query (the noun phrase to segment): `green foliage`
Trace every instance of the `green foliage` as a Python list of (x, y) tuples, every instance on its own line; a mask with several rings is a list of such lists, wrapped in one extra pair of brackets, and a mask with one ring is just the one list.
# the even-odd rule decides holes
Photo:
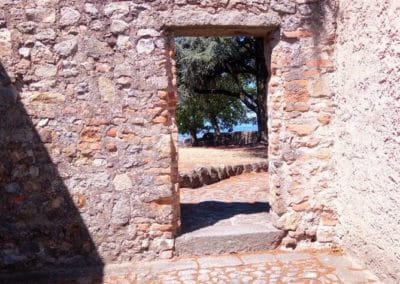
[(179, 133), (184, 134), (189, 133), (196, 141), (197, 139), (196, 134), (201, 130), (206, 128), (206, 122), (203, 113), (197, 108), (196, 97), (188, 97), (179, 102), (177, 109), (177, 113), (176, 115)]
[(213, 127), (216, 134), (220, 132), (221, 128), (226, 129), (231, 129), (239, 123), (248, 121), (246, 109), (238, 99), (224, 96), (209, 95), (195, 96), (186, 96), (181, 94), (181, 98), (177, 108), (177, 119), (179, 132), (182, 134), (188, 133), (195, 139), (197, 139), (196, 134), (202, 130), (208, 130)]
[[(247, 110), (254, 111), (258, 116), (258, 78), (262, 75), (257, 68), (257, 57), (260, 52), (259, 39), (248, 37), (208, 37), (204, 38), (188, 37), (176, 38), (177, 54), (176, 58), (178, 70), (177, 81), (180, 100), (177, 112), (177, 119), (180, 132), (185, 133), (206, 129), (210, 123), (217, 134), (223, 128), (231, 128), (235, 125), (245, 121)], [(263, 48), (261, 44), (261, 53), (263, 53)]]

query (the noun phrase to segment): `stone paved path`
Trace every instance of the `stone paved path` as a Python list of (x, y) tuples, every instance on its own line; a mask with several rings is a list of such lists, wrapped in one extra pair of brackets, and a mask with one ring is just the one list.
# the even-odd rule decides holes
[(261, 202), (267, 202), (268, 182), (268, 172), (261, 172), (259, 173), (247, 173), (232, 177), (214, 184), (195, 189), (185, 188), (181, 188), (181, 203), (185, 204), (188, 203), (196, 203), (213, 200), (213, 201), (232, 202), (244, 202), (248, 203)]
[(195, 189), (187, 188), (181, 188), (181, 207), (182, 235), (176, 239), (175, 246), (177, 255), (189, 256), (211, 254), (244, 252), (274, 249), (278, 246), (284, 236), (284, 232), (277, 229), (272, 225), (275, 216), (269, 213), (270, 206), (267, 202), (268, 184), (268, 173), (249, 173), (232, 177), (214, 184)]
[(223, 226), (242, 223), (247, 224), (256, 223), (260, 223), (260, 220), (270, 220), (267, 213), (270, 208), (267, 202), (268, 184), (268, 173), (263, 172), (259, 173), (248, 173), (232, 177), (214, 184), (195, 189), (186, 188), (182, 188), (180, 196), (181, 200), (182, 233), (189, 232), (209, 226)]
[(268, 283), (343, 283), (380, 283), (378, 279), (355, 260), (346, 255), (329, 253), (329, 251), (303, 251), (289, 252), (276, 250), (270, 252), (251, 254), (241, 254), (184, 258), (154, 262), (140, 265), (121, 266), (107, 270), (103, 280), (105, 284), (124, 283), (163, 283), (167, 284), (184, 283)]

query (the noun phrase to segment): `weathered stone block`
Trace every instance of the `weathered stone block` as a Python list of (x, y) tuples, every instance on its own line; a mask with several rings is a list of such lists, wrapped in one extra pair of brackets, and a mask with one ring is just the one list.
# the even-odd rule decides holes
[(76, 38), (71, 38), (73, 39), (68, 39), (54, 45), (54, 49), (56, 53), (62, 56), (66, 57), (70, 55), (76, 51), (78, 46), (78, 42)]
[[(220, 178), (218, 169), (214, 167), (211, 167), (209, 170), (210, 177), (209, 180), (210, 183), (214, 183), (220, 181)], [(205, 183), (207, 184), (206, 181)]]
[(84, 11), (88, 14), (94, 18), (97, 17), (97, 16), (99, 12), (95, 5), (91, 3), (85, 3), (84, 7)]
[(124, 33), (127, 29), (128, 31), (129, 26), (125, 21), (119, 20), (112, 20), (110, 27), (110, 31), (115, 34), (117, 34)]
[(296, 4), (294, 1), (290, 0), (272, 0), (271, 4), (271, 8), (276, 11), (278, 12), (290, 14), (294, 14), (296, 11)]
[(153, 39), (149, 38), (142, 38), (137, 42), (136, 49), (139, 55), (140, 54), (148, 54), (152, 53), (155, 48), (155, 44)]
[(57, 68), (55, 65), (51, 64), (44, 64), (37, 67), (36, 67), (35, 71), (35, 75), (37, 76), (46, 78), (53, 77), (57, 74)]
[(50, 103), (57, 103), (64, 102), (65, 100), (65, 96), (59, 93), (47, 92), (34, 92), (32, 93), (26, 93), (26, 94), (31, 102)]
[(294, 231), (297, 229), (299, 222), (299, 213), (298, 213), (294, 211), (288, 211), (288, 212), (282, 215), (277, 221), (275, 225), (278, 229), (281, 229), (287, 231)]
[(124, 196), (124, 197), (117, 199), (113, 207), (112, 215), (111, 219), (111, 223), (117, 225), (123, 226), (129, 223), (130, 215), (131, 208), (130, 207), (129, 197), (128, 196)]
[(80, 18), (80, 12), (77, 10), (73, 8), (69, 7), (63, 7), (65, 8), (61, 8), (60, 15), (61, 16), (59, 22), (61, 26), (69, 26), (77, 24)]
[(34, 32), (34, 31), (37, 26), (37, 24), (36, 23), (32, 21), (27, 21), (29, 22), (23, 22), (18, 24), (17, 27), (18, 30), (23, 33), (30, 33)]
[(185, 174), (181, 176), (180, 177), (179, 181), (180, 187), (186, 187), (191, 188), (192, 186), (192, 178), (190, 174)]
[(88, 56), (96, 59), (112, 54), (112, 50), (106, 42), (100, 41), (97, 39), (93, 37), (87, 39), (84, 43), (85, 49)]
[(56, 37), (56, 32), (53, 30), (55, 29), (47, 28), (36, 34), (35, 33), (35, 38), (40, 41), (46, 43), (54, 41), (54, 40)]
[(107, 102), (112, 102), (115, 100), (116, 94), (115, 86), (113, 81), (106, 77), (102, 76), (98, 78), (98, 85), (99, 91), (103, 100)]
[(106, 16), (113, 18), (120, 18), (124, 16), (128, 15), (128, 14), (130, 10), (128, 1), (122, 1), (120, 2), (113, 2), (106, 5), (105, 4), (104, 12)]
[(306, 136), (311, 134), (317, 127), (317, 126), (309, 124), (288, 124), (287, 127), (288, 130), (295, 133), (300, 136)]
[(117, 174), (113, 180), (113, 183), (115, 190), (120, 191), (129, 190), (133, 187), (131, 179), (127, 174), (119, 174), (118, 176)]

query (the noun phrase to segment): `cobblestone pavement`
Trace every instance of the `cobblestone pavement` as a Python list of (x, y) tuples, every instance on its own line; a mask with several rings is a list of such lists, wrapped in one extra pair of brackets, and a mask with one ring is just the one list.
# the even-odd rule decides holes
[[(225, 226), (231, 224), (252, 224), (270, 222), (270, 218), (268, 212), (270, 207), (267, 202), (268, 184), (268, 172), (262, 172), (260, 173), (248, 173), (226, 179), (214, 184), (195, 189), (187, 188), (181, 188), (181, 209), (182, 231), (184, 233), (211, 226)], [(236, 232), (239, 229), (235, 228)]]
[(276, 250), (271, 252), (252, 254), (241, 254), (197, 257), (158, 261), (145, 264), (132, 266), (128, 265), (106, 269), (103, 281), (107, 284), (122, 283), (168, 283), (172, 284), (179, 283), (270, 283), (345, 283), (381, 283), (375, 276), (356, 261), (347, 255), (332, 253), (328, 251), (301, 251), (291, 252)]
[(181, 203), (196, 203), (213, 200), (213, 201), (232, 202), (246, 202), (250, 203), (259, 202), (267, 202), (268, 184), (268, 172), (261, 172), (259, 173), (247, 173), (231, 177), (214, 184), (195, 189), (185, 188), (181, 188), (180, 199), (181, 197)]
[[(181, 197), (181, 209), (182, 233), (188, 233), (199, 229), (206, 228), (210, 231), (210, 236), (216, 236), (212, 231), (219, 230), (217, 227), (222, 226), (237, 233), (241, 230), (240, 224), (242, 224), (242, 230), (248, 230), (249, 224), (259, 224), (270, 223), (271, 219), (268, 213), (270, 207), (267, 201), (268, 189), (268, 173), (263, 172), (259, 173), (248, 173), (233, 177), (210, 185), (195, 189), (189, 188), (181, 188), (180, 199)], [(235, 225), (235, 228), (229, 227)]]

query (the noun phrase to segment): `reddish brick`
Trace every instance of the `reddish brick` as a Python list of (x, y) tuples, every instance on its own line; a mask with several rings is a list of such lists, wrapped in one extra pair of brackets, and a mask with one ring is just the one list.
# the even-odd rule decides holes
[(80, 135), (80, 137), (81, 141), (88, 142), (94, 142), (99, 141), (101, 140), (101, 136), (99, 135), (98, 130), (97, 128), (93, 128), (87, 127), (83, 129)]
[(113, 143), (109, 143), (106, 145), (106, 149), (110, 152), (116, 152), (117, 150), (117, 146)]
[(304, 71), (303, 76), (307, 78), (314, 78), (320, 75), (321, 73), (322, 72), (318, 69), (309, 69), (311, 70)]
[(306, 211), (310, 209), (311, 208), (309, 202), (307, 201), (302, 202), (297, 204), (293, 204), (292, 206), (293, 210), (298, 211)]
[(158, 94), (159, 98), (164, 100), (168, 98), (168, 92), (164, 91), (158, 91)]
[(308, 104), (299, 102), (300, 103), (287, 103), (284, 108), (285, 111), (290, 112), (294, 111), (307, 112), (310, 108)]
[(330, 159), (332, 155), (331, 151), (332, 150), (328, 148), (324, 148), (322, 149), (321, 149), (317, 152), (316, 157), (321, 160), (326, 160)]
[(333, 62), (331, 60), (319, 59), (314, 59), (309, 61), (305, 64), (308, 66), (315, 67), (331, 67), (333, 66)]
[(110, 137), (116, 137), (117, 135), (117, 129), (115, 128), (111, 128), (107, 131), (106, 135)]
[(295, 133), (300, 136), (305, 136), (311, 134), (316, 128), (316, 126), (308, 124), (288, 124), (287, 127), (288, 130)]
[(318, 116), (318, 121), (322, 123), (321, 124), (325, 125), (329, 124), (331, 120), (331, 116), (326, 114), (323, 114)]
[(285, 99), (285, 102), (307, 102), (309, 99), (309, 94), (307, 89), (308, 81), (306, 80), (296, 80), (288, 82), (287, 82), (283, 85), (286, 91), (284, 95)]
[(335, 216), (333, 212), (326, 212), (326, 211), (321, 213), (321, 221), (323, 225), (328, 226), (333, 226), (337, 225), (338, 221), (336, 216)]
[(312, 35), (311, 32), (310, 32), (306, 30), (298, 29), (295, 31), (285, 31), (283, 32), (283, 36), (287, 38), (293, 38), (310, 37)]
[(162, 116), (157, 116), (157, 117), (153, 119), (153, 123), (161, 123), (165, 124), (166, 123), (168, 119), (166, 117)]

